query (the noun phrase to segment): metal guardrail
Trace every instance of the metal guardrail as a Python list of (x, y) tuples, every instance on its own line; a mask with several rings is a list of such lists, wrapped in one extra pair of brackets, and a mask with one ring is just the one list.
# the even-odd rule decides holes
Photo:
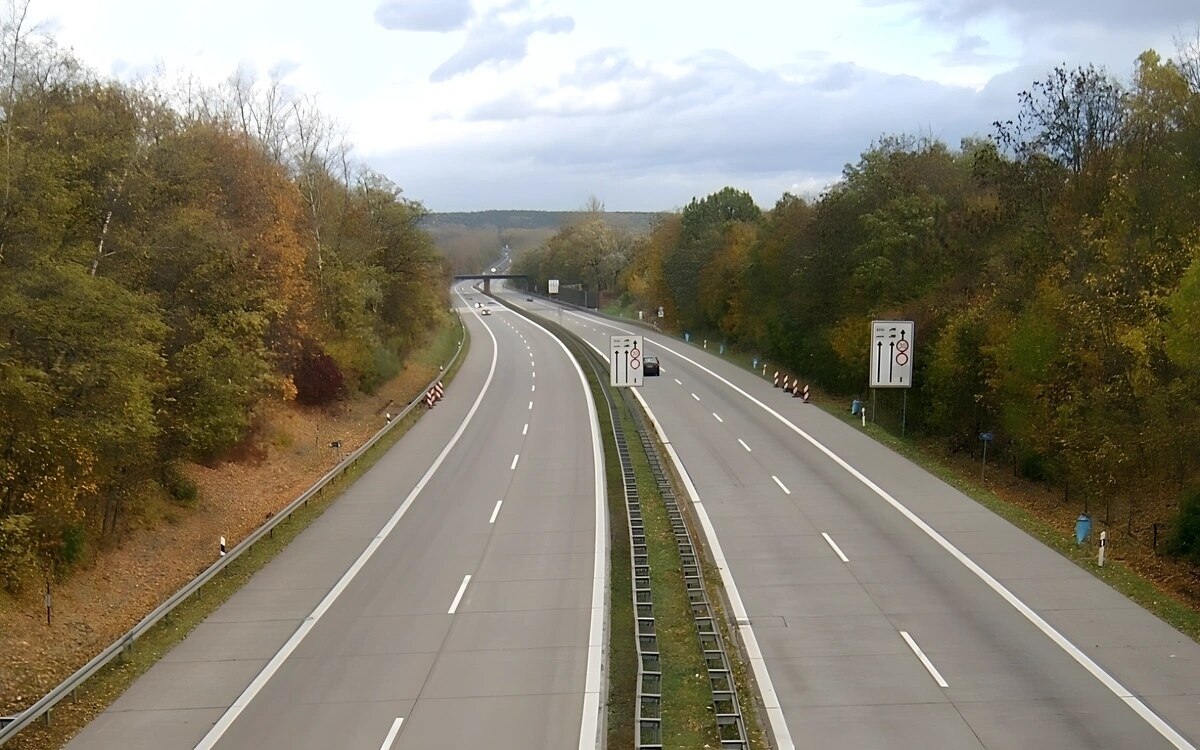
[(691, 611), (704, 655), (722, 750), (746, 750), (749, 746), (744, 720), (738, 699), (735, 680), (713, 609), (708, 599), (699, 558), (670, 480), (663, 467), (654, 442), (643, 425), (639, 434), (649, 465), (665, 505), (679, 553)]
[[(662, 691), (662, 676), (653, 605), (646, 534), (635, 473), (620, 416), (609, 389), (605, 387), (603, 391), (608, 404), (614, 440), (621, 465), (631, 548), (632, 595), (635, 614), (635, 643), (638, 659), (638, 669), (635, 693), (636, 717), (634, 746), (636, 750), (661, 750), (663, 743), (661, 719)], [(599, 377), (604, 375), (600, 368), (593, 365)]]
[(359, 448), (342, 460), (307, 490), (286, 506), (146, 616), (129, 631), (30, 707), (17, 716), (0, 718), (0, 745), (4, 744), (41, 716), (45, 715), (48, 722), (51, 709), (107, 664), (132, 647), (133, 643), (264, 536), (269, 534), (299, 508), (305, 505), (328, 484), (343, 473), (414, 409), (423, 403), (425, 393), (448, 373), (462, 352), (466, 329), (460, 317), (460, 328), (464, 331), (454, 354), (441, 372), (398, 414)]
[[(670, 478), (662, 463), (657, 447), (646, 428), (642, 413), (623, 390), (621, 395), (639, 427), (638, 432), (648, 463), (664, 504), (680, 556), (681, 566), (693, 620), (704, 656), (721, 750), (747, 750), (750, 746), (738, 697), (736, 682), (714, 611), (708, 597), (699, 556)], [(608, 362), (599, 354), (583, 347), (585, 357), (599, 378), (610, 412), (615, 442), (621, 462), (630, 532), (637, 649), (639, 661), (635, 701), (638, 711), (634, 747), (638, 750), (655, 750), (662, 748), (661, 705), (662, 676), (652, 603), (646, 538), (639, 497), (624, 431), (609, 387), (604, 383)], [(562, 333), (588, 347), (584, 340), (563, 329)], [(587, 309), (561, 302), (563, 306)]]

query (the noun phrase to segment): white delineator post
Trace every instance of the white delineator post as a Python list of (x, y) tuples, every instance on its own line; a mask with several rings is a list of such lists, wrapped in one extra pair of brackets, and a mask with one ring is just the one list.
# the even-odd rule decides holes
[(1105, 558), (1107, 532), (1102, 530), (1100, 537), (1098, 557), (1099, 566), (1103, 567)]
[(226, 552), (226, 542), (225, 537), (221, 536), (219, 539), (219, 556), (225, 556)]

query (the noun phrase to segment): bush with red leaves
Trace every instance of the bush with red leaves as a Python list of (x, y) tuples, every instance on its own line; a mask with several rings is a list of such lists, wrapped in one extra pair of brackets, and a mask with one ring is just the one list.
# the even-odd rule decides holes
[(308, 345), (294, 360), (293, 380), (297, 391), (296, 400), (300, 403), (308, 405), (321, 405), (329, 403), (341, 397), (345, 392), (345, 379), (341, 369), (333, 358), (317, 345)]

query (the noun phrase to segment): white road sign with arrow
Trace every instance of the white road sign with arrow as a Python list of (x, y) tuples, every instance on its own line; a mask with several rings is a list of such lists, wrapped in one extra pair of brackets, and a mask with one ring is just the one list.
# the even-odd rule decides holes
[(611, 337), (610, 360), (610, 384), (615, 387), (626, 386), (643, 386), (642, 362), (644, 354), (644, 340), (639, 336), (625, 336), (617, 335)]
[(914, 321), (873, 321), (870, 358), (870, 388), (910, 388), (912, 384), (914, 329)]

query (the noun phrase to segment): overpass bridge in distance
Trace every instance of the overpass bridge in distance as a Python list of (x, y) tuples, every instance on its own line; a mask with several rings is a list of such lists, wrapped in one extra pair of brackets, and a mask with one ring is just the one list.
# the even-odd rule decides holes
[(483, 292), (491, 294), (490, 283), (492, 279), (523, 279), (525, 282), (524, 287), (527, 291), (530, 287), (529, 282), (529, 276), (526, 274), (514, 274), (492, 273), (490, 274), (466, 274), (456, 275), (453, 277), (455, 281), (472, 280), (484, 280), (484, 286)]

